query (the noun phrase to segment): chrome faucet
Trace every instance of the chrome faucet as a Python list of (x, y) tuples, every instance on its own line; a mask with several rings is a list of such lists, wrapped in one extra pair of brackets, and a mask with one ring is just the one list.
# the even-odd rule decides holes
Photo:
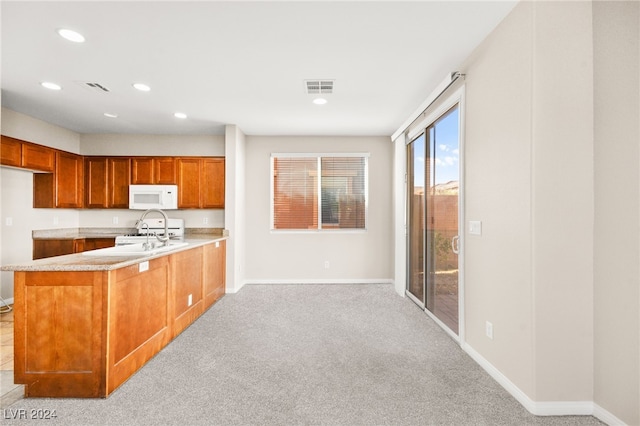
[(164, 220), (164, 235), (161, 236), (155, 233), (156, 238), (162, 243), (162, 246), (166, 246), (169, 245), (168, 219), (167, 214), (163, 210), (159, 209), (152, 208), (145, 211), (137, 222), (141, 228), (145, 224), (147, 227), (147, 242), (143, 246), (145, 250), (149, 250), (155, 246), (152, 244), (150, 245), (148, 240), (149, 234), (149, 225), (143, 221), (149, 212), (158, 212), (163, 216)]
[(140, 228), (144, 228), (146, 225), (147, 230), (146, 235), (146, 241), (143, 245), (143, 249), (146, 251), (150, 250), (154, 248), (155, 248), (155, 243), (151, 242), (150, 244), (149, 239), (149, 225), (145, 222), (140, 223), (138, 222)]

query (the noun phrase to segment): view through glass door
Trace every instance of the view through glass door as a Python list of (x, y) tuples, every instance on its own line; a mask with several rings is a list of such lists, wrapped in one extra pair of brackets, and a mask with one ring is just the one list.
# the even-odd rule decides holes
[(458, 233), (459, 189), (459, 109), (457, 105), (427, 127), (424, 132), (411, 141), (408, 146), (408, 173), (407, 177), (408, 189), (408, 292), (417, 303), (428, 310), (451, 330), (458, 335), (458, 263), (459, 241)]

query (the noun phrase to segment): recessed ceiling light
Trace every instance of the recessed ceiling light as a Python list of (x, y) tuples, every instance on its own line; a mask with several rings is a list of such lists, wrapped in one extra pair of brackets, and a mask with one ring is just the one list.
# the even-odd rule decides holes
[(313, 101), (314, 104), (319, 105), (323, 105), (327, 103), (327, 100), (324, 98), (315, 98)]
[(118, 115), (114, 113), (110, 113), (106, 112), (105, 111), (104, 116), (111, 118), (117, 118), (118, 116)]
[(61, 86), (55, 83), (51, 82), (46, 82), (47, 81), (39, 83), (44, 87), (51, 90), (61, 90), (62, 88)]
[(67, 40), (78, 43), (81, 43), (85, 41), (85, 39), (83, 35), (75, 31), (68, 29), (62, 28), (57, 30), (57, 32), (59, 35)]
[(185, 113), (177, 112), (175, 114), (174, 112), (174, 117), (182, 119), (186, 119), (187, 117), (187, 115)]
[(133, 87), (140, 91), (142, 91), (147, 92), (151, 90), (149, 86), (145, 84), (141, 83), (135, 83), (134, 82)]

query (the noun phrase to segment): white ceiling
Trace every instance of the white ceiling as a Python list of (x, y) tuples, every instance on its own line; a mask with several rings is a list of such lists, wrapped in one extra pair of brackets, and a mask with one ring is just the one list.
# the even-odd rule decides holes
[[(391, 135), (445, 77), (457, 68), (513, 7), (516, 1), (410, 1), (357, 1), (247, 2), (243, 1), (155, 2), (21, 2), (1, 1), (2, 106), (81, 133), (212, 134), (223, 134), (225, 124), (236, 124), (249, 135)], [(304, 89), (305, 79), (334, 79), (336, 85), (325, 106), (314, 105)], [(73, 29), (86, 36), (85, 44), (67, 42), (54, 32), (61, 27)], [(83, 87), (83, 82), (97, 82), (111, 90), (101, 94)], [(40, 86), (40, 81), (53, 81), (64, 87), (55, 93)], [(137, 92), (131, 84), (142, 81), (152, 87), (150, 93)], [(189, 115), (185, 121), (172, 116), (177, 110)], [(103, 112), (118, 113), (118, 119), (104, 117)]]

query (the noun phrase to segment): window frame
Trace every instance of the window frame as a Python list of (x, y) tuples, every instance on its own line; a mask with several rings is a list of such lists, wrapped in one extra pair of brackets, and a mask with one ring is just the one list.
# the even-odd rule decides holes
[[(270, 158), (270, 220), (269, 225), (271, 233), (362, 233), (368, 231), (369, 216), (368, 212), (369, 202), (369, 161), (370, 153), (353, 152), (343, 153), (322, 153), (312, 152), (308, 153), (300, 152), (294, 153), (271, 153)], [(275, 229), (275, 206), (274, 199), (275, 195), (274, 180), (274, 158), (316, 158), (317, 166), (316, 172), (319, 177), (316, 182), (317, 188), (316, 190), (318, 222), (317, 228), (297, 229)], [(362, 158), (364, 162), (364, 228), (323, 228), (322, 217), (322, 158), (353, 157)]]

